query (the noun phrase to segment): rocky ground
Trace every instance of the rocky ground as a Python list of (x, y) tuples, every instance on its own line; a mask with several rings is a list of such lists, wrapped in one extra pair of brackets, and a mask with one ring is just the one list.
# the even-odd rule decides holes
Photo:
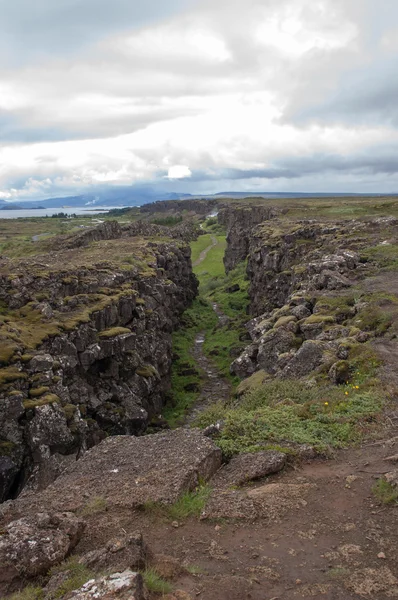
[[(0, 595), (17, 593), (13, 600), (92, 599), (244, 600), (293, 600), (297, 598), (340, 600), (367, 598), (382, 600), (398, 596), (397, 550), (398, 456), (397, 362), (398, 306), (397, 222), (380, 200), (379, 214), (348, 220), (303, 217), (295, 208), (238, 205), (221, 208), (219, 220), (227, 229), (228, 246), (224, 261), (228, 271), (248, 254), (250, 313), (247, 347), (232, 361), (231, 370), (243, 380), (235, 392), (203, 349), (204, 330), (196, 338), (191, 353), (203, 377), (203, 387), (182, 428), (146, 436), (114, 435), (70, 458), (57, 479), (46, 487), (26, 486), (16, 499), (6, 501), (0, 507)], [(190, 278), (189, 255), (183, 242), (146, 242), (141, 259), (156, 272), (151, 287), (145, 275), (139, 275), (139, 296), (163, 306), (169, 277), (175, 286), (163, 327), (142, 326), (141, 341), (152, 335), (146, 361), (152, 365), (159, 333), (171, 333), (166, 321), (176, 322), (195, 285)], [(26, 392), (23, 409), (33, 411), (27, 426), (19, 411), (3, 411), (4, 433), (10, 437), (10, 422), (37, 437), (32, 425), (39, 409), (57, 411), (56, 402), (39, 405), (30, 391), (44, 382), (32, 376), (48, 371), (38, 368), (48, 360), (41, 350), (23, 362), (23, 345), (15, 345), (11, 367), (26, 375), (18, 385), (6, 381), (6, 402)], [(55, 304), (50, 283), (50, 299), (27, 298), (44, 287), (42, 274), (20, 288), (5, 270), (3, 290), (15, 289), (11, 303), (44, 302), (58, 315), (60, 307)], [(106, 239), (97, 240), (97, 231), (79, 236), (78, 247), (85, 247), (85, 261), (98, 243), (103, 250), (108, 242), (123, 255), (127, 238), (138, 235), (115, 228)], [(110, 354), (120, 370), (127, 350), (119, 345)], [(216, 301), (213, 307), (225, 331), (230, 321)], [(132, 320), (110, 325), (131, 329), (116, 336), (130, 335), (138, 323)], [(93, 318), (88, 322), (98, 339), (106, 329)], [(74, 256), (68, 237), (59, 260)], [(217, 298), (229, 293), (220, 279)], [(119, 380), (113, 369), (109, 370), (113, 387)], [(96, 383), (85, 380), (77, 367), (83, 386)], [(55, 444), (48, 455), (61, 454)], [(171, 261), (160, 265), (165, 252)], [(109, 278), (111, 266), (102, 267)], [(147, 389), (149, 400), (157, 391)], [(204, 261), (213, 245), (200, 258)], [(87, 286), (87, 277), (77, 280)]]

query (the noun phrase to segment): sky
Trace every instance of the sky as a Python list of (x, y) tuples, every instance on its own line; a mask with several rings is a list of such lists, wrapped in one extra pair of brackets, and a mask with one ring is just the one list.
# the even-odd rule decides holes
[(166, 0), (11, 0), (0, 0), (0, 198), (7, 200), (32, 199), (75, 194), (100, 186), (152, 184), (167, 191), (207, 194), (223, 191), (279, 191), (398, 193), (398, 1), (392, 0)]

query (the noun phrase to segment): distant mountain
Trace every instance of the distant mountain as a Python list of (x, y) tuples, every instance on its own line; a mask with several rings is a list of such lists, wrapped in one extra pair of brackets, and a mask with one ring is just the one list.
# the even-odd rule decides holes
[[(167, 192), (161, 189), (147, 185), (121, 186), (96, 188), (92, 192), (73, 196), (54, 197), (32, 201), (26, 200), (19, 200), (15, 202), (8, 202), (0, 199), (0, 209), (16, 210), (42, 208), (81, 208), (94, 209), (101, 206), (112, 207), (139, 206), (157, 201), (186, 199), (193, 198), (208, 198), (208, 199), (225, 197), (236, 198), (254, 197), (273, 198), (296, 198), (329, 197), (380, 196), (381, 194), (327, 193), (289, 192), (244, 192), (228, 191), (211, 194), (198, 194)], [(384, 196), (392, 196), (395, 194), (382, 194)]]

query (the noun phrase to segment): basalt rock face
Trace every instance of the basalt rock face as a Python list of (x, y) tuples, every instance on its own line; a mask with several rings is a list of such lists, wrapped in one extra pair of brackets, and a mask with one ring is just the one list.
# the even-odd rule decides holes
[(254, 227), (260, 223), (275, 218), (281, 211), (274, 207), (263, 205), (238, 205), (232, 204), (220, 208), (218, 215), (218, 222), (226, 228), (227, 232), (227, 247), (224, 258), (226, 273), (233, 269), (236, 265), (247, 257), (249, 253), (251, 233)]
[(179, 212), (186, 211), (195, 213), (199, 215), (207, 215), (217, 208), (220, 202), (218, 199), (187, 199), (185, 200), (175, 200), (159, 201), (146, 204), (140, 207), (140, 213), (163, 213), (172, 211), (175, 212)]
[[(180, 241), (151, 241), (138, 237), (108, 238), (92, 242), (86, 247), (79, 246), (21, 260), (4, 260), (0, 272), (0, 299), (2, 310), (0, 325), (1, 354), (0, 359), (0, 501), (17, 495), (27, 483), (29, 488), (40, 488), (51, 482), (80, 452), (98, 443), (107, 435), (143, 433), (153, 415), (161, 413), (169, 385), (169, 375), (172, 357), (171, 334), (184, 310), (196, 295), (198, 282), (192, 272), (189, 246)], [(119, 227), (112, 227), (113, 235)]]
[[(250, 311), (254, 318), (246, 325), (252, 341), (230, 367), (232, 372), (243, 379), (261, 370), (265, 377), (300, 378), (326, 372), (332, 384), (343, 384), (348, 378), (350, 357), (375, 334), (376, 320), (367, 318), (367, 311), (374, 310), (366, 299), (361, 299), (360, 285), (374, 268), (363, 255), (364, 249), (382, 244), (395, 243), (397, 218), (380, 218), (371, 220), (336, 222), (275, 220), (271, 223), (265, 222), (256, 227), (251, 235), (247, 271), (250, 278)], [(355, 284), (357, 288), (356, 295), (350, 290)]]
[(164, 237), (180, 240), (187, 242), (197, 239), (201, 232), (198, 226), (191, 219), (180, 223), (172, 227), (168, 227), (161, 225), (152, 224), (144, 221), (137, 221), (122, 226), (116, 221), (107, 221), (96, 227), (88, 228), (78, 234), (66, 236), (62, 239), (57, 238), (56, 245), (57, 248), (71, 249), (73, 248), (86, 247), (91, 243), (96, 241), (116, 239), (132, 237), (145, 237), (149, 238)]

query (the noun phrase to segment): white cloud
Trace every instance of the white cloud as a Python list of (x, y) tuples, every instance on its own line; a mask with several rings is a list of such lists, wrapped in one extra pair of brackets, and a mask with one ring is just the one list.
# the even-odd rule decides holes
[(168, 171), (167, 178), (172, 180), (177, 179), (182, 179), (191, 177), (192, 174), (190, 169), (186, 166), (182, 165), (174, 165), (170, 167), (169, 166)]
[[(392, 70), (383, 67), (396, 61), (398, 50), (394, 36), (398, 6), (389, 0), (380, 0), (377, 12), (371, 0), (257, 0), (173, 2), (174, 14), (163, 13), (161, 21), (150, 8), (136, 22), (128, 22), (129, 3), (125, 0), (115, 0), (115, 19), (108, 31), (103, 20), (93, 22), (88, 44), (80, 44), (72, 51), (65, 34), (77, 28), (70, 0), (61, 0), (71, 8), (69, 24), (56, 22), (57, 9), (46, 13), (46, 28), (53, 17), (66, 50), (59, 46), (51, 53), (44, 43), (40, 57), (35, 50), (30, 63), (27, 51), (23, 67), (11, 63), (0, 71), (0, 195), (37, 195), (59, 188), (77, 189), (100, 183), (126, 183), (156, 179), (200, 188), (200, 176), (212, 178), (206, 185), (216, 191), (221, 186), (271, 187), (283, 189), (288, 180), (273, 177), (299, 158), (304, 161), (301, 177), (287, 183), (303, 190), (303, 183), (333, 190), (336, 185), (369, 185), (373, 159), (374, 170), (380, 167), (380, 156), (390, 157), (398, 147)], [(355, 166), (366, 153), (366, 166), (362, 172), (353, 166), (350, 172), (330, 174), (342, 161)], [(224, 174), (234, 171), (265, 173), (263, 177), (229, 181)], [(25, 3), (24, 23), (34, 16), (34, 5)], [(305, 173), (322, 167), (323, 178)], [(41, 12), (50, 0), (40, 0)], [(395, 185), (395, 179), (386, 181), (385, 186)], [(375, 185), (385, 185), (374, 176)]]

